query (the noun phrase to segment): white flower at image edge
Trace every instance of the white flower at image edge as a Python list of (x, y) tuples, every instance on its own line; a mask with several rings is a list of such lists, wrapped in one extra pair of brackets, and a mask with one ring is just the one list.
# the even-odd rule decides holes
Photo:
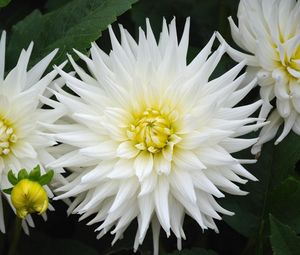
[[(259, 118), (265, 118), (269, 115), (268, 120), (270, 123), (261, 130), (258, 143), (253, 147), (252, 152), (255, 154), (261, 150), (261, 146), (266, 142), (274, 138), (280, 126), (284, 121), (284, 127), (280, 136), (276, 139), (275, 144), (277, 144), (283, 140), (291, 130), (300, 136), (300, 21), (300, 2), (293, 0), (241, 0), (238, 9), (238, 25), (237, 27), (231, 17), (229, 19), (233, 38), (237, 45), (247, 52), (251, 53), (251, 55), (239, 52), (228, 46), (228, 52), (234, 60), (241, 61), (246, 59), (249, 66), (248, 71), (257, 76), (260, 87), (260, 95), (263, 100), (263, 104)], [(272, 112), (273, 107), (270, 102), (276, 98), (276, 108)], [(221, 41), (224, 41), (220, 35)]]
[[(23, 168), (30, 170), (36, 166), (40, 165), (42, 172), (45, 173), (43, 166), (54, 160), (47, 150), (49, 146), (55, 145), (55, 141), (50, 139), (42, 133), (44, 130), (42, 123), (52, 123), (59, 115), (57, 110), (52, 112), (41, 109), (42, 103), (38, 100), (47, 101), (47, 98), (42, 98), (41, 95), (58, 73), (54, 70), (42, 78), (41, 77), (58, 50), (55, 50), (43, 59), (28, 71), (27, 68), (33, 45), (31, 42), (27, 50), (22, 50), (17, 64), (5, 77), (4, 73), (5, 69), (5, 50), (6, 32), (3, 32), (0, 43), (0, 175), (1, 173), (0, 186), (1, 190), (9, 188), (12, 186), (8, 181), (7, 174), (10, 169), (16, 174)], [(0, 230), (5, 233), (5, 227), (2, 204), (2, 199), (0, 199)], [(27, 224), (34, 226), (31, 216), (29, 214), (23, 224), (24, 231), (28, 233), (28, 229)], [(50, 198), (54, 195), (48, 186), (44, 186)], [(7, 199), (14, 211), (16, 210), (11, 203), (10, 196), (1, 192)], [(59, 178), (59, 175), (54, 178)]]
[(147, 35), (140, 28), (138, 44), (120, 25), (121, 41), (120, 43), (109, 26), (109, 30), (113, 50), (107, 55), (96, 44), (92, 43), (90, 58), (76, 51), (79, 56), (87, 65), (92, 75), (87, 74), (70, 58), (71, 63), (80, 78), (76, 78), (57, 68), (69, 88), (79, 96), (71, 94), (57, 87), (55, 94), (60, 103), (65, 106), (66, 116), (55, 124), (48, 126), (52, 136), (63, 145), (59, 149), (61, 156), (48, 167), (65, 167), (70, 170), (69, 183), (56, 190), (63, 193), (55, 199), (76, 197), (67, 212), (82, 214), (81, 219), (94, 215), (87, 225), (100, 222), (98, 239), (110, 230), (115, 236), (113, 243), (122, 237), (123, 233), (133, 220), (137, 218), (138, 226), (134, 243), (134, 251), (143, 242), (148, 228), (152, 226), (154, 246), (154, 254), (158, 254), (158, 245), (160, 226), (169, 237), (172, 231), (177, 238), (179, 250), (185, 236), (182, 226), (186, 214), (192, 217), (203, 230), (210, 228), (218, 231), (214, 219), (221, 219), (220, 214), (233, 215), (221, 207), (214, 199), (224, 197), (224, 192), (236, 195), (246, 195), (235, 183), (245, 184), (246, 180), (239, 177), (256, 180), (240, 163), (254, 163), (255, 160), (236, 159), (229, 154), (239, 151), (253, 145), (258, 139), (236, 138), (264, 125), (256, 123), (258, 119), (248, 117), (261, 106), (261, 101), (248, 105), (233, 108), (255, 85), (256, 79), (241, 89), (237, 90), (246, 75), (236, 78), (244, 66), (242, 62), (218, 78), (211, 81), (207, 81), (226, 50), (222, 45), (211, 55), (211, 49), (215, 36), (211, 38), (207, 45), (190, 64), (186, 63), (189, 35), (189, 18), (185, 25), (182, 38), (178, 43), (175, 19), (168, 26), (164, 20), (158, 44), (147, 19)]

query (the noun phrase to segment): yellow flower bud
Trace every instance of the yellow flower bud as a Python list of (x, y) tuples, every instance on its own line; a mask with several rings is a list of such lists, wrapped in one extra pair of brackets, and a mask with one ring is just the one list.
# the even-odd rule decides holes
[(16, 184), (13, 188), (11, 194), (11, 199), (12, 203), (15, 207), (17, 216), (23, 219), (29, 214), (34, 213), (42, 214), (47, 210), (48, 206), (48, 197), (46, 192), (42, 186), (38, 182), (32, 181), (28, 179), (23, 179)]

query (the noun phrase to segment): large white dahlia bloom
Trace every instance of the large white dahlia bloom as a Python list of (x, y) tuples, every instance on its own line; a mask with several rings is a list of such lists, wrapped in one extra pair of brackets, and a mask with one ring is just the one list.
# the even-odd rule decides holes
[(237, 138), (263, 125), (256, 124), (257, 118), (248, 118), (261, 104), (261, 100), (249, 105), (232, 108), (255, 86), (256, 79), (242, 89), (237, 90), (245, 75), (236, 78), (245, 64), (241, 63), (217, 79), (207, 81), (226, 50), (222, 45), (211, 55), (211, 48), (214, 41), (214, 35), (206, 46), (190, 64), (186, 63), (189, 33), (189, 18), (179, 43), (174, 19), (168, 27), (165, 20), (158, 44), (155, 39), (148, 20), (146, 34), (140, 28), (138, 44), (122, 26), (120, 26), (121, 42), (117, 40), (111, 28), (109, 29), (113, 50), (107, 55), (93, 42), (91, 49), (91, 58), (77, 52), (80, 58), (85, 61), (91, 74), (87, 74), (69, 57), (79, 79), (57, 69), (65, 80), (67, 87), (78, 95), (71, 94), (59, 88), (54, 92), (58, 100), (65, 108), (66, 116), (55, 125), (49, 125), (52, 135), (62, 146), (57, 148), (62, 157), (50, 164), (51, 167), (67, 167), (71, 172), (68, 184), (58, 189), (62, 193), (57, 199), (76, 196), (68, 212), (83, 214), (81, 219), (96, 214), (88, 224), (102, 222), (96, 230), (100, 231), (99, 238), (113, 228), (111, 233), (115, 235), (113, 243), (120, 238), (127, 227), (136, 218), (138, 227), (134, 244), (134, 251), (142, 243), (150, 224), (152, 225), (154, 245), (154, 254), (158, 254), (158, 239), (161, 226), (169, 237), (172, 230), (178, 240), (178, 249), (185, 236), (182, 226), (185, 214), (189, 215), (204, 229), (210, 228), (218, 231), (213, 219), (222, 219), (218, 213), (233, 215), (218, 204), (215, 198), (225, 197), (223, 192), (238, 195), (245, 195), (234, 182), (245, 183), (239, 176), (256, 180), (241, 164), (256, 161), (236, 159), (229, 154), (253, 145), (258, 140)]
[[(59, 115), (58, 110), (50, 112), (41, 108), (41, 101), (47, 102), (47, 97), (40, 97), (44, 92), (46, 87), (50, 84), (57, 74), (55, 70), (41, 78), (48, 65), (55, 55), (57, 50), (52, 52), (28, 71), (27, 68), (33, 45), (31, 42), (27, 50), (22, 50), (17, 65), (5, 76), (5, 49), (6, 33), (3, 31), (0, 43), (0, 177), (0, 183), (1, 195), (6, 197), (12, 208), (15, 212), (15, 210), (11, 203), (9, 196), (3, 193), (2, 190), (12, 187), (8, 181), (7, 176), (8, 171), (11, 170), (17, 174), (23, 168), (30, 170), (40, 164), (41, 171), (45, 173), (44, 166), (55, 159), (47, 151), (50, 145), (51, 146), (56, 142), (43, 134), (45, 128), (41, 125), (44, 123), (48, 124), (54, 122)], [(0, 197), (0, 230), (5, 233), (5, 228), (2, 204), (2, 200)], [(26, 221), (32, 227), (34, 224), (29, 214), (23, 223), (24, 231), (28, 231)], [(51, 189), (46, 186), (45, 188), (49, 197), (53, 196)], [(56, 175), (55, 178), (64, 181), (62, 177)], [(45, 95), (49, 95), (49, 91)]]
[[(240, 61), (247, 58), (247, 63), (250, 67), (248, 71), (257, 76), (260, 87), (260, 95), (263, 100), (263, 105), (259, 117), (265, 118), (269, 115), (268, 120), (271, 122), (261, 130), (259, 141), (252, 149), (254, 154), (260, 151), (262, 144), (274, 138), (280, 126), (284, 121), (284, 127), (282, 132), (275, 142), (277, 144), (284, 139), (291, 130), (300, 136), (300, 21), (300, 2), (295, 0), (241, 0), (239, 5), (238, 14), (238, 27), (234, 22), (230, 16), (229, 20), (233, 38), (237, 45), (250, 54), (245, 54), (228, 47), (228, 52), (235, 60)], [(276, 102), (276, 108), (271, 113), (272, 107), (271, 102), (274, 98)]]

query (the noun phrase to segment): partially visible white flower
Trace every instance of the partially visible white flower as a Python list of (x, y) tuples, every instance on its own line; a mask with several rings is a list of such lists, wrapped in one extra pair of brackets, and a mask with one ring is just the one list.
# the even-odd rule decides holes
[(96, 230), (100, 231), (98, 239), (113, 228), (110, 233), (115, 234), (114, 243), (121, 238), (128, 225), (137, 218), (138, 226), (134, 244), (134, 251), (143, 242), (148, 228), (152, 225), (154, 248), (154, 254), (158, 254), (158, 241), (161, 226), (168, 236), (173, 232), (178, 239), (178, 248), (181, 249), (181, 238), (185, 239), (183, 224), (185, 214), (191, 215), (203, 230), (210, 228), (218, 231), (214, 219), (221, 219), (221, 214), (234, 214), (220, 207), (215, 198), (225, 197), (224, 192), (236, 195), (246, 195), (234, 182), (243, 184), (247, 181), (238, 176), (256, 180), (240, 163), (254, 163), (255, 160), (237, 160), (229, 154), (253, 145), (258, 140), (237, 138), (265, 124), (256, 124), (257, 118), (248, 117), (261, 106), (261, 100), (249, 105), (234, 107), (256, 85), (256, 79), (241, 89), (237, 90), (246, 75), (236, 78), (244, 66), (244, 62), (239, 64), (218, 78), (210, 81), (209, 78), (226, 50), (222, 45), (211, 55), (211, 49), (215, 36), (211, 38), (207, 45), (190, 64), (186, 63), (189, 35), (189, 18), (179, 43), (174, 19), (168, 27), (165, 20), (158, 44), (147, 19), (147, 34), (140, 28), (138, 44), (121, 25), (121, 43), (117, 40), (111, 28), (109, 29), (113, 50), (107, 55), (96, 44), (92, 43), (90, 58), (76, 51), (79, 57), (86, 62), (91, 75), (87, 74), (70, 58), (71, 62), (79, 77), (74, 77), (57, 68), (68, 88), (74, 91), (78, 97), (57, 87), (56, 97), (66, 109), (67, 122), (62, 121), (48, 127), (55, 139), (64, 144), (56, 148), (62, 156), (48, 167), (67, 167), (71, 172), (68, 184), (58, 189), (62, 194), (57, 199), (76, 197), (67, 212), (82, 214), (80, 220), (94, 214), (88, 225), (102, 222)]
[[(41, 78), (48, 65), (56, 54), (57, 50), (55, 50), (43, 59), (28, 71), (27, 68), (31, 52), (33, 47), (33, 43), (30, 44), (27, 50), (22, 50), (17, 65), (4, 77), (5, 67), (5, 45), (6, 33), (3, 31), (0, 43), (0, 177), (0, 186), (1, 190), (12, 187), (8, 181), (7, 174), (10, 169), (17, 174), (21, 168), (31, 169), (40, 164), (41, 172), (45, 173), (44, 166), (55, 159), (48, 153), (47, 148), (55, 144), (55, 141), (42, 134), (44, 130), (43, 123), (51, 123), (60, 117), (59, 110), (51, 112), (41, 108), (40, 96), (44, 93), (46, 87), (50, 84), (57, 74), (55, 70)], [(0, 197), (0, 230), (5, 233), (5, 228), (2, 204), (2, 200)], [(30, 227), (34, 225), (30, 215), (25, 218)], [(47, 192), (49, 197), (54, 196), (49, 187), (45, 186)], [(6, 196), (13, 210), (15, 210), (11, 203), (9, 196), (1, 192), (3, 196)], [(28, 231), (27, 224), (23, 221), (24, 231)], [(57, 174), (55, 178), (63, 180)], [(42, 101), (47, 101), (47, 98), (42, 98)]]
[[(261, 130), (259, 142), (251, 149), (254, 154), (258, 153), (261, 149), (262, 144), (274, 138), (280, 126), (284, 121), (284, 127), (282, 132), (275, 142), (276, 145), (283, 140), (291, 130), (300, 136), (300, 21), (300, 2), (295, 0), (241, 0), (239, 5), (238, 14), (238, 25), (237, 27), (230, 16), (229, 19), (233, 40), (245, 51), (251, 53), (250, 55), (239, 52), (228, 46), (228, 52), (235, 60), (240, 61), (246, 59), (249, 66), (248, 71), (257, 76), (260, 87), (260, 95), (264, 102), (259, 117), (264, 118), (268, 117), (270, 123)], [(273, 108), (271, 102), (274, 98), (276, 102), (276, 108), (269, 114)], [(221, 41), (225, 41), (220, 37)]]

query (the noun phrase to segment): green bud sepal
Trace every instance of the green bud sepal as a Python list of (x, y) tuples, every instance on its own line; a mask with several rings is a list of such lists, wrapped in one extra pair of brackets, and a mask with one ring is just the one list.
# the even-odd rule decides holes
[[(48, 172), (42, 175), (41, 174), (40, 166), (38, 165), (35, 167), (28, 173), (26, 169), (21, 169), (18, 173), (17, 178), (16, 176), (11, 169), (10, 171), (9, 171), (7, 176), (10, 183), (14, 186), (24, 179), (28, 179), (35, 182), (38, 182), (41, 186), (46, 185), (51, 182), (52, 179), (54, 174), (54, 171), (52, 170), (46, 171)], [(12, 191), (13, 187), (7, 189), (3, 189), (3, 192), (10, 195)]]

